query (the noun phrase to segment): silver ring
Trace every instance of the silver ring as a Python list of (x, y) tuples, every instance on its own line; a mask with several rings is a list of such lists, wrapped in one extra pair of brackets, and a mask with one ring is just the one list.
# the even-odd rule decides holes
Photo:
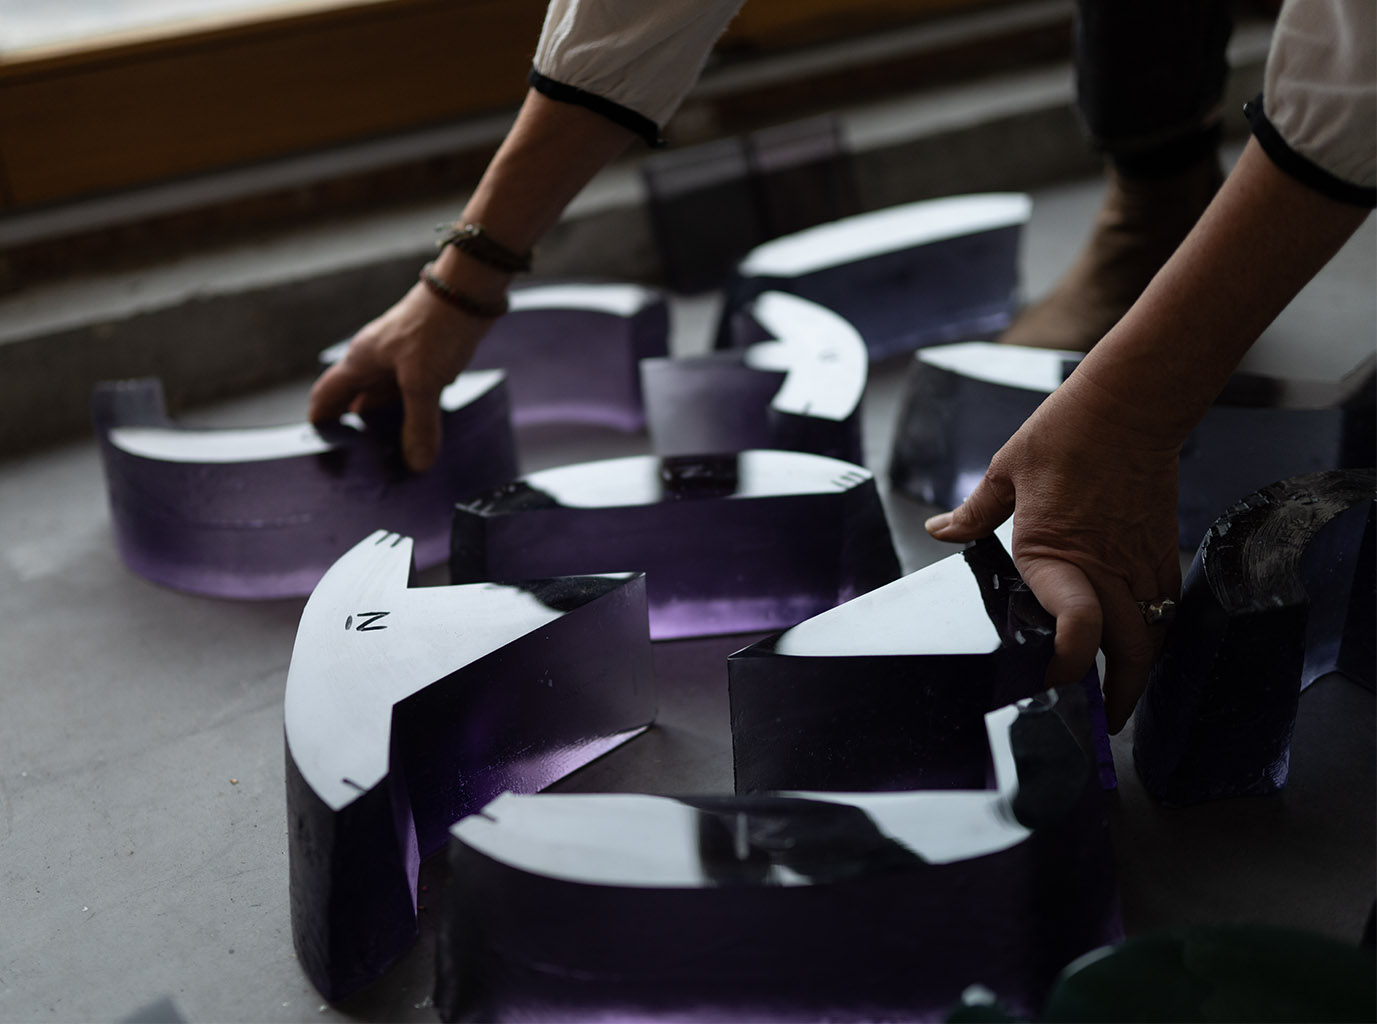
[(1170, 625), (1175, 618), (1178, 606), (1175, 600), (1168, 598), (1161, 598), (1153, 600), (1137, 602), (1146, 626)]

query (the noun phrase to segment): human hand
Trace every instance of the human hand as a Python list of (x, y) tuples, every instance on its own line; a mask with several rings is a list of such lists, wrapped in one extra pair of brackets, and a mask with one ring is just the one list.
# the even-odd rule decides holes
[(327, 370), (313, 385), (308, 402), (308, 417), (313, 423), (334, 420), (347, 411), (359, 413), (401, 400), (403, 405), (402, 454), (409, 468), (421, 473), (435, 462), (442, 440), (441, 393), (470, 362), (477, 345), (493, 321), (472, 316), (439, 300), (419, 281), (394, 306), (366, 325), (353, 337), (343, 358)]
[(1116, 733), (1125, 725), (1145, 687), (1161, 642), (1161, 627), (1148, 628), (1138, 602), (1178, 597), (1181, 584), (1176, 506), (1179, 444), (1128, 430), (1112, 413), (1096, 406), (1094, 389), (1075, 385), (1075, 375), (1054, 392), (993, 458), (984, 478), (961, 506), (927, 521), (930, 534), (943, 541), (966, 542), (986, 536), (1015, 512), (1012, 558), (1026, 583), (1056, 622), (1054, 653), (1045, 678), (1049, 686), (1067, 685), (1084, 677), (1100, 648), (1106, 655), (1104, 690), (1109, 730)]

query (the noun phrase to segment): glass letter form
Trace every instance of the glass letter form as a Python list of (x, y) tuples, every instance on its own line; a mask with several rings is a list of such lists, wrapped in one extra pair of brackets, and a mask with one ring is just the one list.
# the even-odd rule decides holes
[(447, 1021), (817, 1021), (942, 1020), (969, 986), (982, 985), (1019, 1013), (1036, 1014), (1060, 969), (1079, 955), (1121, 938), (1114, 874), (1084, 688), (1072, 686), (997, 708), (977, 719), (979, 759), (990, 771), (971, 788), (895, 793), (790, 792), (747, 796), (505, 795), (452, 828), (449, 880), (437, 953), (437, 1010)]
[(417, 936), (417, 875), (420, 859), (443, 844), (449, 825), (506, 791), (536, 792), (642, 731), (654, 717), (655, 703), (643, 576), (627, 574), (422, 588), (412, 587), (412, 540), (380, 530), (352, 548), (328, 570), (304, 608), (288, 675), (284, 705), (292, 933), (301, 967), (323, 995), (337, 1001), (381, 975)]
[(419, 476), (403, 468), (394, 432), (368, 428), (352, 414), (336, 425), (318, 427), (305, 423), (260, 428), (191, 430), (178, 427), (166, 414), (161, 384), (156, 378), (101, 384), (93, 392), (93, 416), (102, 456), (116, 542), (127, 567), (141, 576), (176, 589), (218, 597), (260, 599), (308, 595), (330, 565), (356, 542), (380, 526), (414, 535), (417, 565), (426, 569), (444, 561), (453, 502), (515, 477), (515, 453), (502, 374), (490, 371), (460, 375), (442, 396), (444, 443), (437, 465)]
[[(1338, 380), (1327, 384), (1292, 380), (1250, 372), (1237, 373), (1183, 446), (1180, 462), (1179, 515), (1181, 547), (1194, 548), (1216, 517), (1244, 496), (1276, 480), (1309, 472), (1373, 465), (1377, 460), (1377, 385), (1370, 356)], [(1083, 356), (1078, 353), (973, 342), (923, 349), (915, 354), (898, 418), (890, 465), (893, 487), (929, 503), (951, 508), (960, 503), (981, 479), (990, 459), (1049, 393), (1057, 388)]]
[(855, 215), (767, 242), (750, 252), (739, 264), (729, 284), (718, 345), (725, 348), (742, 344), (737, 314), (758, 294), (770, 290), (789, 292), (832, 309), (853, 325), (862, 336), (873, 361), (924, 346), (997, 332), (1008, 323), (1018, 296), (1018, 250), (1022, 229), (1029, 217), (1031, 202), (1025, 194), (993, 193), (928, 200)]
[[(734, 653), (728, 661), (736, 790), (741, 793), (787, 789), (847, 790), (970, 789), (984, 786), (990, 770), (982, 722), (987, 712), (1042, 691), (1053, 644), (1054, 622), (1022, 581), (998, 537), (993, 537)], [(1083, 683), (1093, 726), (1094, 746), (1090, 753), (1105, 788), (1116, 785), (1097, 673), (1093, 666)]]
[(765, 292), (751, 303), (748, 313), (765, 339), (744, 348), (717, 352), (699, 358), (643, 360), (641, 370), (653, 449), (659, 455), (693, 455), (765, 448), (807, 451), (857, 463), (863, 462), (860, 409), (868, 372), (866, 349), (859, 335), (843, 318), (817, 304), (780, 292)]
[(1377, 476), (1372, 470), (1352, 470), (1302, 476), (1264, 488), (1229, 508), (1207, 531), (1184, 582), (1179, 611), (1136, 713), (1133, 758), (1146, 788), (1161, 800), (1179, 804), (1273, 792), (1285, 786), (1289, 770), (1290, 745), (1302, 684), (1335, 669), (1372, 688), (1373, 621), (1373, 513)]
[(501, 580), (614, 571), (646, 572), (652, 637), (657, 639), (773, 629), (792, 624), (898, 577), (899, 566), (872, 474), (859, 466), (817, 455), (790, 451), (753, 450), (727, 455), (670, 457), (640, 456), (569, 465), (538, 472), (457, 506), (454, 516), (450, 567), (453, 581)]

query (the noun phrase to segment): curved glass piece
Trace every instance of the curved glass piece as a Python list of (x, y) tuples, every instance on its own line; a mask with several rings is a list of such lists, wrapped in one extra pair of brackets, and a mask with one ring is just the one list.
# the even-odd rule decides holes
[(297, 955), (311, 982), (329, 999), (338, 999), (378, 977), (416, 936), (416, 885), (420, 858), (443, 844), (448, 826), (506, 790), (534, 793), (644, 730), (654, 716), (655, 702), (643, 577), (634, 574), (548, 579), (522, 583), (414, 588), (411, 539), (379, 530), (347, 552), (325, 575), (303, 610), (287, 681), (284, 704), (292, 921)]
[(422, 475), (406, 472), (396, 449), (396, 411), (381, 414), (371, 430), (351, 414), (338, 425), (317, 427), (305, 423), (263, 428), (191, 430), (177, 426), (166, 414), (161, 383), (155, 378), (98, 384), (92, 396), (93, 417), (101, 450), (116, 541), (127, 567), (148, 579), (183, 591), (228, 598), (261, 599), (308, 595), (330, 565), (356, 541), (381, 525), (416, 536), (416, 561), (424, 569), (442, 562), (446, 551), (450, 508), (455, 501), (515, 477), (516, 459), (502, 374), (489, 371), (461, 375), (442, 394), (444, 442), (437, 464)]
[(1036, 1011), (1060, 968), (1081, 954), (1121, 936), (1102, 796), (1095, 781), (1085, 691), (1075, 686), (993, 710), (978, 725), (994, 785), (973, 790), (882, 794), (799, 792), (746, 796), (672, 798), (628, 795), (503, 796), (451, 829), (451, 872), (437, 956), (437, 1006), (445, 1020), (938, 1020), (969, 985), (981, 984), (1024, 1013)]
[(860, 466), (808, 453), (757, 450), (725, 455), (672, 457), (639, 456), (570, 465), (542, 471), (457, 506), (454, 516), (450, 568), (456, 582), (633, 570), (646, 572), (652, 637), (657, 639), (774, 629), (792, 624), (898, 577), (899, 565), (872, 475)]
[(859, 409), (868, 373), (867, 351), (859, 335), (843, 318), (818, 304), (781, 292), (766, 292), (750, 303), (749, 314), (767, 339), (743, 348), (690, 359), (649, 359), (640, 363), (652, 444), (656, 454), (675, 455), (733, 452), (755, 447), (807, 451), (858, 463), (863, 459)]
[[(1377, 381), (1369, 358), (1343, 381), (1328, 387), (1300, 387), (1294, 382), (1250, 372), (1237, 374), (1181, 448), (1178, 510), (1180, 546), (1193, 549), (1215, 518), (1242, 496), (1295, 473), (1371, 465), (1377, 462)], [(1080, 353), (1024, 348), (979, 341), (923, 349), (914, 355), (898, 419), (890, 464), (891, 483), (898, 489), (928, 503), (950, 508), (960, 503), (979, 482), (992, 456), (1083, 358)]]
[[(667, 355), (669, 316), (665, 295), (658, 290), (630, 282), (555, 282), (512, 289), (509, 312), (493, 323), (470, 363), (469, 370), (503, 370), (506, 374), (513, 423), (518, 426), (553, 423), (589, 423), (626, 431), (640, 431), (647, 424), (638, 368), (639, 360)], [(347, 342), (329, 348), (320, 355), (322, 364), (340, 359)]]
[[(1345, 663), (1363, 666), (1364, 657), (1343, 658), (1346, 645), (1366, 653), (1364, 672), (1370, 684), (1374, 633), (1372, 535), (1377, 476), (1371, 469), (1305, 475), (1268, 486), (1234, 505), (1209, 528), (1187, 575), (1178, 612), (1135, 716), (1134, 762), (1146, 788), (1164, 802), (1183, 803), (1274, 792), (1286, 784), (1291, 743), (1302, 680)], [(1318, 652), (1307, 671), (1307, 646)], [(1332, 652), (1329, 666), (1322, 665), (1324, 652)]]
[(742, 259), (730, 283), (718, 343), (720, 348), (744, 344), (737, 314), (760, 292), (777, 289), (807, 298), (837, 312), (860, 332), (873, 361), (926, 345), (997, 332), (1009, 322), (1018, 294), (1018, 245), (1032, 205), (1028, 196), (1020, 193), (993, 193), (927, 200), (851, 216), (764, 243)]
[[(991, 710), (1042, 691), (1056, 625), (1022, 581), (999, 539), (993, 537), (737, 652), (728, 661), (736, 789), (738, 793), (792, 789), (873, 791), (980, 788), (992, 777), (981, 722)], [(1094, 756), (1102, 785), (1116, 785), (1097, 673), (1093, 666), (1083, 683), (1093, 724)]]

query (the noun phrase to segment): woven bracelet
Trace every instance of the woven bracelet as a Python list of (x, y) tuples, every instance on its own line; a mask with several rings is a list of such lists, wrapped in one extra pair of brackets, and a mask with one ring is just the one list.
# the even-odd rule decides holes
[(442, 250), (447, 245), (451, 245), (482, 263), (499, 270), (510, 273), (522, 273), (531, 271), (534, 252), (518, 253), (493, 240), (478, 222), (452, 225), (440, 225), (436, 230), (445, 232), (437, 242), (437, 249)]
[(436, 276), (433, 271), (433, 263), (426, 263), (420, 271), (419, 280), (436, 296), (457, 309), (474, 316), (486, 319), (495, 319), (507, 313), (509, 304), (507, 297), (503, 296), (500, 302), (486, 303), (457, 291)]

